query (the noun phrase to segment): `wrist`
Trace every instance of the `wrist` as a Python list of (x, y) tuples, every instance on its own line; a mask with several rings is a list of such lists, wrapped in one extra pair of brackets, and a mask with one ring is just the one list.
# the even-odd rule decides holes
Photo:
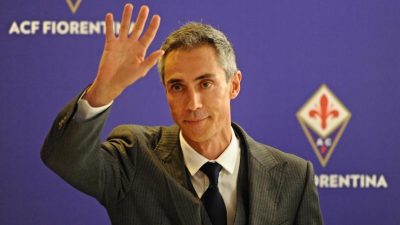
[(95, 107), (99, 107), (107, 105), (111, 103), (120, 93), (119, 91), (113, 90), (109, 88), (103, 88), (95, 83), (90, 86), (85, 94), (82, 98), (88, 102), (90, 106)]

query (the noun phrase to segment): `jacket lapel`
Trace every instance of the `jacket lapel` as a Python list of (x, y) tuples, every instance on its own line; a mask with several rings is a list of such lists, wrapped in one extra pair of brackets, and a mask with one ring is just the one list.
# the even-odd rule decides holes
[(193, 195), (193, 194), (189, 189), (189, 185), (190, 179), (187, 174), (179, 141), (179, 128), (175, 125), (170, 127), (162, 128), (160, 139), (155, 149), (155, 153), (162, 163), (168, 175), (166, 177), (169, 191), (171, 195), (172, 202), (171, 203), (175, 208), (180, 218), (181, 224), (192, 224), (194, 225), (209, 224), (208, 218), (199, 199)]
[(247, 150), (248, 160), (248, 179), (249, 185), (248, 189), (249, 197), (249, 225), (260, 224), (273, 224), (276, 210), (279, 203), (281, 186), (284, 179), (283, 177), (284, 163), (279, 163), (276, 158), (272, 155), (266, 147), (255, 141), (243, 131), (240, 127), (235, 124), (232, 124), (240, 138), (242, 142), (242, 149)]
[(159, 141), (155, 149), (156, 154), (161, 161), (168, 174), (172, 176), (175, 180), (177, 182), (181, 185), (187, 189), (188, 178), (185, 171), (185, 166), (183, 157), (179, 141), (179, 128), (176, 126), (169, 127), (162, 127), (161, 136)]

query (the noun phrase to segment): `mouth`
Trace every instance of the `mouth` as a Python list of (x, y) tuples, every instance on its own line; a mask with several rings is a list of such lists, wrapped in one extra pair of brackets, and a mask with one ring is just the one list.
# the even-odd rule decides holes
[(190, 125), (197, 125), (201, 123), (207, 119), (209, 118), (207, 117), (203, 117), (205, 118), (197, 119), (192, 119), (184, 120), (183, 122)]

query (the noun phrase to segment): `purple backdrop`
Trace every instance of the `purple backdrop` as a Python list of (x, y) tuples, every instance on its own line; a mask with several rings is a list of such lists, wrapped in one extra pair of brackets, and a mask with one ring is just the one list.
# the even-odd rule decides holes
[[(400, 92), (398, 88), (400, 81), (400, 1), (353, 0), (321, 1), (223, 1), (167, 0), (163, 1), (135, 1), (135, 5), (146, 4), (162, 17), (161, 29), (151, 49), (158, 48), (168, 33), (188, 21), (200, 21), (211, 24), (225, 32), (235, 47), (239, 66), (244, 76), (241, 95), (233, 103), (233, 120), (242, 125), (255, 139), (300, 156), (313, 162), (318, 179), (321, 205), (326, 225), (361, 224), (398, 224), (400, 220), (397, 204), (400, 200), (400, 150)], [(56, 114), (66, 102), (76, 95), (94, 78), (105, 38), (84, 26), (102, 20), (106, 12), (111, 11), (119, 18), (125, 1), (83, 1), (71, 0), (71, 7), (64, 1), (29, 1), (15, 0), (0, 2), (0, 54), (1, 82), (0, 152), (0, 224), (56, 224), (61, 225), (110, 224), (105, 210), (93, 199), (75, 190), (44, 166), (39, 157), (41, 145)], [(352, 115), (326, 166), (322, 166), (296, 116), (301, 107), (310, 99), (322, 84), (326, 85)], [(116, 125), (123, 123), (134, 123), (150, 125), (168, 125), (172, 123), (157, 72), (154, 68), (148, 76), (124, 93), (114, 104), (111, 116), (104, 130), (103, 137)], [(79, 27), (78, 33), (62, 33), (75, 22)], [(51, 33), (51, 25), (59, 26), (55, 34)], [(321, 135), (311, 131), (310, 135), (316, 139)], [(351, 180), (337, 184), (344, 178)]]

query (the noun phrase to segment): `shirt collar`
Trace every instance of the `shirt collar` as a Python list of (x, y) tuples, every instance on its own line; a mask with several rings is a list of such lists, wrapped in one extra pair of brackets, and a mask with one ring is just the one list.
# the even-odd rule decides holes
[(239, 142), (232, 128), (231, 127), (232, 136), (231, 140), (229, 144), (222, 154), (215, 160), (209, 160), (200, 154), (190, 146), (184, 138), (181, 130), (179, 135), (180, 139), (180, 143), (182, 150), (185, 164), (189, 171), (192, 176), (197, 173), (204, 164), (209, 161), (219, 163), (228, 173), (232, 174), (235, 168), (236, 162), (240, 154)]

